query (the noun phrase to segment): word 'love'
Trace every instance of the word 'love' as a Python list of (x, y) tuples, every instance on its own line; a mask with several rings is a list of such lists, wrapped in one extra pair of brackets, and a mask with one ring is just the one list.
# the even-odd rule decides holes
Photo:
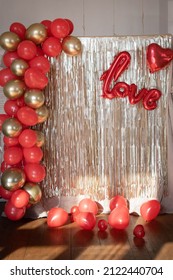
[[(131, 57), (129, 53), (125, 51), (122, 52), (121, 52), (116, 56), (115, 56), (114, 60), (109, 69), (104, 72), (99, 80), (103, 81), (103, 86), (102, 90), (103, 92), (102, 97), (105, 98), (111, 99), (120, 97), (121, 98), (127, 97), (128, 96), (130, 104), (134, 105), (141, 101), (142, 101), (143, 105), (146, 110), (152, 110), (156, 108), (157, 106), (157, 102), (160, 98), (161, 97), (161, 93), (158, 89), (152, 88), (154, 89), (150, 89), (142, 88), (142, 89), (138, 91), (137, 86), (134, 84), (128, 85), (127, 83), (123, 82), (117, 82), (118, 79), (121, 75), (128, 67), (130, 63), (131, 59)], [(114, 84), (112, 88), (111, 87), (112, 81), (114, 81)]]

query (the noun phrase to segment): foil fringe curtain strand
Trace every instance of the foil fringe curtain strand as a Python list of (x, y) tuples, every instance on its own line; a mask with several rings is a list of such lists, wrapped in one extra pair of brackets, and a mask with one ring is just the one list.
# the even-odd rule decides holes
[[(167, 191), (167, 138), (166, 123), (167, 98), (171, 90), (171, 66), (154, 74), (150, 74), (146, 64), (146, 47), (153, 42), (167, 48), (171, 47), (172, 39), (171, 35), (156, 36), (143, 36), (78, 38), (82, 41), (83, 49), (81, 56), (73, 57), (62, 54), (58, 60), (52, 59), (49, 87), (46, 91), (46, 104), (49, 109), (49, 117), (47, 122), (43, 124), (43, 132), (45, 133), (44, 160), (48, 174), (42, 184), (43, 191), (46, 198), (62, 196), (66, 197), (82, 195), (101, 201), (116, 194), (126, 195), (127, 199), (141, 197), (156, 197), (160, 200)], [(135, 83), (139, 89), (145, 87), (149, 89), (155, 87), (161, 90), (162, 96), (158, 103), (158, 108), (152, 111), (148, 111), (143, 108), (142, 104), (130, 105), (127, 98), (121, 99), (108, 100), (101, 98), (102, 90), (101, 74), (108, 69), (115, 55), (121, 51), (129, 51), (132, 58), (130, 66), (119, 79), (129, 84)]]

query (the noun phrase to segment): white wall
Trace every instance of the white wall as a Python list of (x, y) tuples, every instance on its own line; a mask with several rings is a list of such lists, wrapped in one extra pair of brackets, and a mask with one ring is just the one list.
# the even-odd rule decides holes
[[(27, 28), (31, 23), (39, 22), (44, 19), (48, 19), (52, 20), (59, 17), (68, 18), (74, 23), (75, 29), (73, 35), (80, 36), (99, 36), (126, 35), (162, 34), (168, 32), (168, 24), (170, 24), (170, 28), (173, 32), (172, 24), (173, 25), (172, 0), (48, 0), (0, 0), (0, 34), (8, 30), (11, 24), (16, 21), (23, 23)], [(169, 20), (168, 17), (168, 12), (169, 14)]]

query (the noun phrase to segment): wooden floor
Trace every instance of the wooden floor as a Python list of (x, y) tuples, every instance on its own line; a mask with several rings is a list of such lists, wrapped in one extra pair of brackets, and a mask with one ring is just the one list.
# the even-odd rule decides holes
[[(164, 259), (169, 260), (173, 260), (173, 215), (160, 215), (153, 221), (149, 223), (144, 222), (142, 217), (130, 215), (130, 224), (126, 230), (120, 231), (110, 228), (108, 228), (106, 232), (98, 232), (97, 225), (93, 231), (86, 231), (79, 228), (75, 222), (71, 223), (69, 217), (69, 222), (64, 226), (60, 228), (48, 228), (45, 218), (35, 220), (25, 219), (15, 222), (11, 221), (4, 217), (0, 216), (0, 259), (3, 260), (55, 260), (59, 259), (62, 260), (66, 259), (71, 260), (125, 260), (160, 260)], [(138, 224), (143, 224), (145, 229), (146, 234), (143, 239), (134, 238), (133, 233), (134, 226)], [(107, 219), (107, 215), (99, 215), (97, 219), (103, 218)]]

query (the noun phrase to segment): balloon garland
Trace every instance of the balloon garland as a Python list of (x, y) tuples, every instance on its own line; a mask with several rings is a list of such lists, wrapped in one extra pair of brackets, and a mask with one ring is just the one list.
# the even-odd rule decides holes
[(48, 109), (45, 103), (44, 91), (48, 84), (48, 75), (50, 68), (50, 57), (57, 58), (63, 52), (71, 56), (75, 56), (81, 53), (81, 43), (79, 39), (71, 35), (74, 28), (73, 23), (68, 19), (58, 18), (52, 21), (46, 19), (39, 23), (31, 24), (27, 29), (22, 23), (16, 22), (12, 23), (8, 31), (4, 32), (0, 37), (0, 45), (5, 51), (3, 58), (4, 69), (0, 70), (0, 86), (3, 87), (3, 92), (7, 100), (4, 105), (5, 114), (0, 114), (0, 129), (4, 135), (3, 139), (4, 143), (4, 160), (1, 164), (1, 170), (2, 174), (1, 178), (0, 195), (2, 198), (7, 199), (4, 209), (5, 216), (12, 220), (19, 220), (25, 215), (27, 208), (39, 202), (42, 196), (42, 192), (40, 184), (46, 177), (46, 167), (42, 164), (43, 156), (42, 146), (44, 145), (44, 136), (42, 132), (34, 128), (35, 125), (41, 124), (47, 120), (49, 113)]
[[(1, 177), (0, 196), (7, 200), (4, 210), (7, 217), (12, 220), (19, 220), (24, 216), (27, 208), (37, 203), (41, 200), (42, 194), (40, 183), (46, 178), (46, 167), (42, 164), (43, 156), (42, 146), (44, 145), (44, 136), (42, 132), (34, 128), (35, 125), (40, 124), (47, 120), (49, 112), (45, 104), (44, 90), (48, 84), (48, 74), (50, 70), (50, 62), (49, 58), (55, 58), (61, 55), (62, 51), (71, 56), (75, 56), (81, 53), (81, 43), (79, 39), (71, 35), (74, 28), (73, 23), (68, 19), (58, 18), (52, 21), (48, 20), (44, 20), (40, 23), (34, 23), (27, 28), (19, 22), (15, 22), (10, 26), (9, 31), (3, 33), (0, 37), (0, 45), (5, 51), (3, 57), (3, 61), (5, 68), (0, 71), (0, 84), (7, 99), (4, 105), (5, 114), (0, 114), (0, 129), (4, 135), (3, 139), (4, 143), (4, 160), (1, 164)], [(129, 53), (125, 51), (116, 55), (109, 69), (103, 73), (100, 79), (103, 83), (103, 93), (102, 97), (110, 99), (119, 97), (123, 98), (128, 96), (130, 104), (135, 104), (142, 100), (144, 108), (151, 111), (157, 107), (157, 103), (162, 93), (156, 89), (141, 89), (137, 94), (137, 86), (134, 84), (129, 85), (124, 82), (116, 82), (122, 73), (127, 69), (131, 61), (131, 57)], [(98, 227), (100, 231), (105, 231), (109, 225), (114, 228), (119, 229), (125, 229), (129, 224), (130, 219), (128, 205), (127, 201), (124, 197), (117, 195), (110, 200), (110, 214), (107, 221), (103, 219), (98, 221)], [(79, 206), (73, 206), (71, 210), (72, 221), (75, 221), (82, 229), (91, 230), (96, 226), (96, 216), (98, 212), (97, 204), (91, 199), (87, 198), (80, 201)], [(156, 44), (149, 44), (147, 51), (147, 64), (151, 74), (166, 67), (173, 58), (173, 51), (169, 49), (164, 49)], [(146, 222), (151, 221), (156, 218), (160, 211), (160, 202), (156, 200), (151, 200), (141, 205), (140, 211), (141, 215)], [(53, 208), (48, 212), (47, 223), (49, 227), (55, 227), (64, 225), (68, 219), (68, 214), (63, 208)], [(145, 233), (142, 225), (138, 225), (134, 230), (134, 235), (141, 238)], [(112, 79), (115, 83), (111, 89)]]

